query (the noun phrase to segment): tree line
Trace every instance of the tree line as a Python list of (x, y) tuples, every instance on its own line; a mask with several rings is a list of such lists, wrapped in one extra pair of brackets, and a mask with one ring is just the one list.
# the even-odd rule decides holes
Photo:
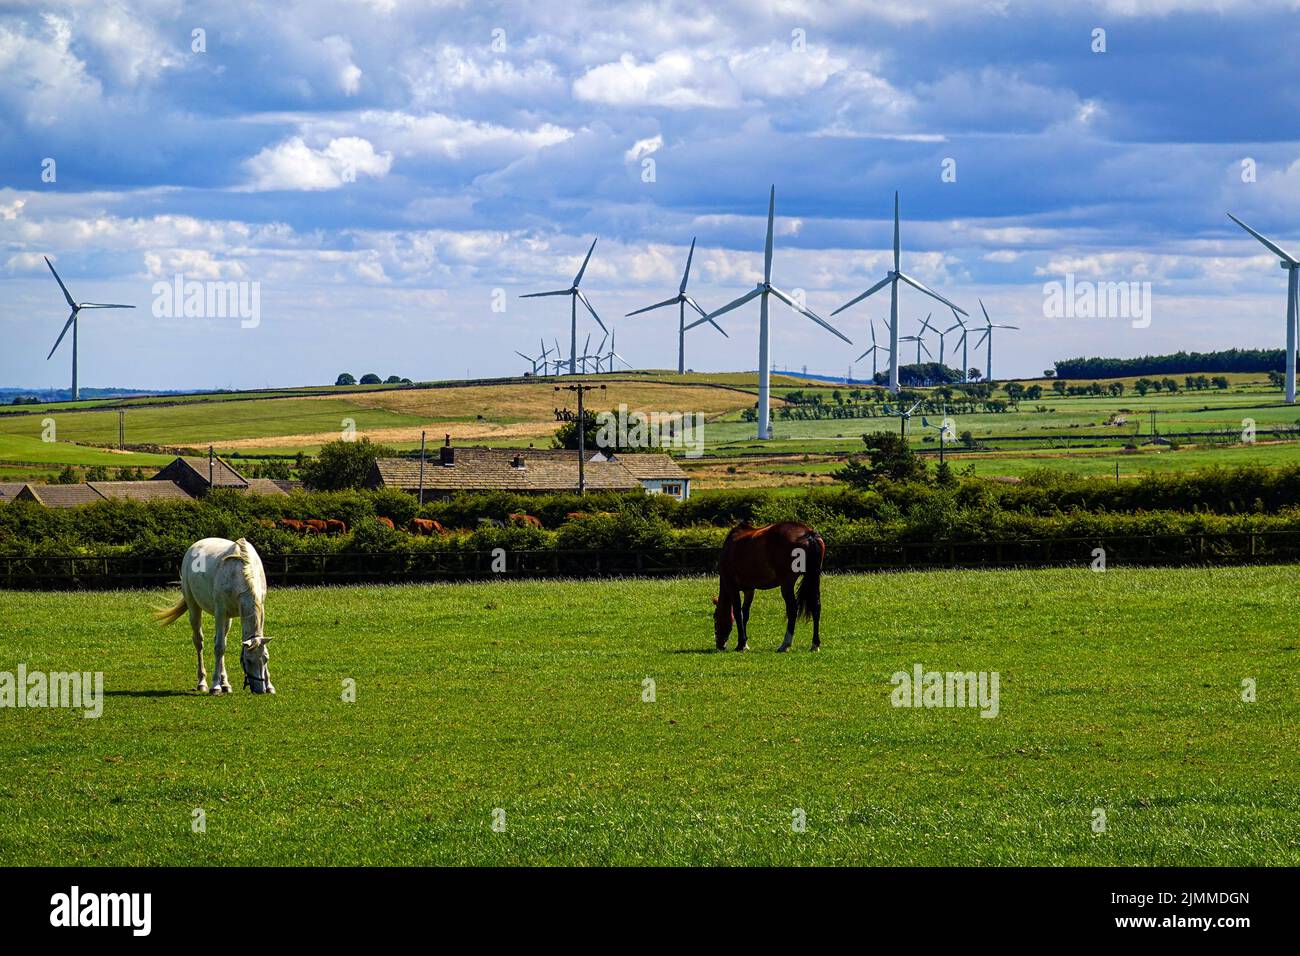
[(1081, 357), (1054, 362), (1055, 377), (1065, 379), (1096, 378), (1185, 374), (1190, 373), (1259, 372), (1281, 371), (1285, 364), (1285, 349), (1230, 349), (1210, 352), (1190, 352), (1182, 351), (1165, 355), (1150, 355), (1134, 358)]

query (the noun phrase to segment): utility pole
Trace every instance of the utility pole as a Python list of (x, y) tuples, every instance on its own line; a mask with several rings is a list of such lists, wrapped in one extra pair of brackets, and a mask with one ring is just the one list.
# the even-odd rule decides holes
[(125, 409), (118, 409), (119, 431), (119, 450), (124, 450), (124, 427)]
[(423, 430), (421, 434), (420, 459), (419, 474), (418, 497), (419, 506), (422, 507), (423, 503), (423, 493), (425, 462), (425, 433)]
[(214, 475), (215, 459), (213, 446), (210, 443), (209, 448), (209, 490), (211, 490), (214, 484)]
[(555, 386), (555, 391), (566, 390), (577, 393), (578, 415), (577, 419), (579, 460), (578, 465), (578, 495), (585, 495), (585, 423), (584, 396), (586, 391), (599, 390), (603, 391), (607, 388), (604, 384), (594, 385), (575, 384), (567, 386)]

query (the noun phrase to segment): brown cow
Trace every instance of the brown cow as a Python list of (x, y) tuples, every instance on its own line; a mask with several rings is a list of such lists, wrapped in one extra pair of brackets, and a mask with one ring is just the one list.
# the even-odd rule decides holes
[(436, 519), (412, 518), (408, 528), (409, 532), (416, 535), (431, 535), (435, 534), (442, 535), (447, 534), (445, 529)]
[(282, 518), (277, 522), (281, 527), (287, 530), (291, 530), (296, 532), (301, 533), (307, 530), (305, 523), (302, 520)]
[(391, 530), (395, 530), (395, 526), (392, 520), (385, 516), (377, 516), (376, 520), (381, 524)]
[(543, 526), (541, 521), (537, 517), (523, 513), (515, 513), (508, 516), (511, 523), (523, 526), (529, 526), (541, 529)]
[(319, 519), (307, 519), (302, 523), (306, 526), (306, 530), (311, 533), (320, 535), (327, 533), (327, 525), (326, 521)]
[(341, 520), (337, 519), (325, 519), (326, 533), (331, 534), (346, 534), (348, 530), (347, 524)]

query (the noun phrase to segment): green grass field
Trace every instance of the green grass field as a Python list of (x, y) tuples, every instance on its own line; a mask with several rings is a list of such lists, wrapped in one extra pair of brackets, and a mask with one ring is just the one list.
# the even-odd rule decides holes
[[(774, 654), (783, 624), (779, 597), (759, 595), (751, 622), (753, 653), (711, 653), (710, 580), (531, 582), (272, 591), (267, 603), (276, 697), (201, 697), (193, 692), (194, 654), (183, 622), (161, 632), (145, 615), (174, 593), (0, 593), (0, 670), (103, 670), (108, 697), (98, 721), (69, 710), (0, 710), (0, 865), (54, 864), (1016, 864), (1299, 864), (1300, 766), (1294, 757), (1300, 683), (1294, 627), (1295, 568), (996, 571), (829, 577), (821, 654), (809, 654), (809, 626), (801, 625), (794, 654)], [(973, 710), (892, 708), (890, 675), (918, 663), (935, 670), (998, 671), (1001, 714), (986, 720)], [(1258, 701), (1240, 699), (1246, 678), (1257, 681)], [(193, 810), (206, 812), (206, 833), (191, 832)], [(344, 679), (356, 680), (356, 702), (340, 699)], [(1106, 811), (1106, 832), (1092, 832), (1095, 809)], [(655, 702), (642, 702), (644, 679), (655, 681)], [(806, 812), (806, 833), (791, 828), (795, 810)], [(494, 808), (505, 810), (503, 832), (492, 830)]]

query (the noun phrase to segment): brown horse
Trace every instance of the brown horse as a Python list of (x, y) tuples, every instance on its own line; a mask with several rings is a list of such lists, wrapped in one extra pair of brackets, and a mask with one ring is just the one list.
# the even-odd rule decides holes
[(411, 519), (408, 528), (409, 533), (416, 535), (422, 535), (431, 536), (435, 534), (440, 535), (446, 534), (445, 528), (437, 521), (433, 519), (416, 518)]
[[(786, 606), (787, 627), (780, 652), (788, 651), (792, 642), (797, 618), (801, 614), (813, 622), (812, 651), (820, 648), (819, 628), (821, 607), (820, 582), (826, 547), (823, 539), (814, 529), (799, 523), (783, 522), (759, 529), (743, 523), (730, 532), (723, 545), (720, 560), (719, 596), (714, 599), (715, 640), (718, 650), (724, 649), (734, 621), (738, 632), (737, 651), (747, 650), (747, 627), (754, 591), (780, 587)], [(795, 582), (801, 573), (803, 577), (796, 594)]]
[(296, 519), (281, 518), (278, 522), (280, 526), (286, 529), (301, 533), (306, 531), (306, 526), (303, 521)]
[(385, 516), (379, 516), (375, 519), (390, 530), (395, 530), (395, 526), (392, 520)]
[(326, 533), (331, 534), (346, 534), (348, 529), (347, 525), (344, 521), (337, 519), (325, 519), (326, 529)]
[(322, 535), (327, 532), (327, 524), (325, 520), (321, 519), (305, 519), (303, 523), (307, 532), (313, 534)]
[(524, 513), (513, 513), (508, 516), (511, 523), (518, 526), (525, 526), (534, 527), (539, 529), (543, 528), (543, 524), (537, 517)]

